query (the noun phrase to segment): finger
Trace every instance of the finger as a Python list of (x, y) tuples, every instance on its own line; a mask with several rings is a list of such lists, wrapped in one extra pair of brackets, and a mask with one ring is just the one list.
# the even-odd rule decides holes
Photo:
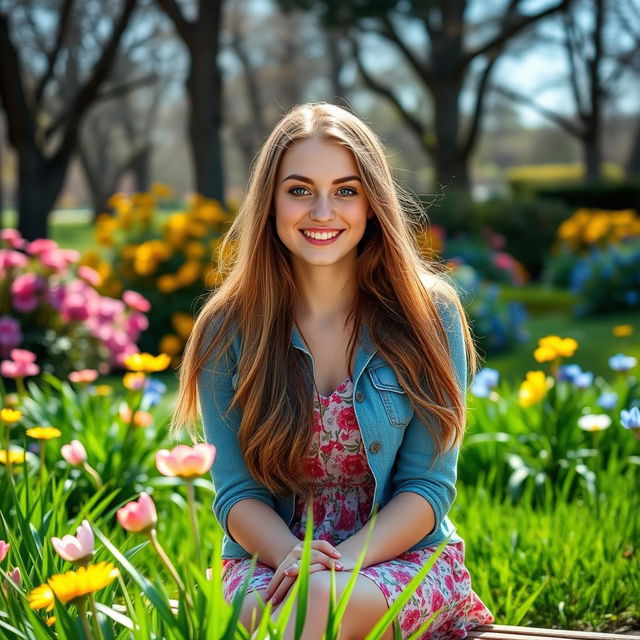
[(295, 581), (296, 577), (285, 577), (271, 598), (272, 606), (275, 606), (281, 602), (284, 598), (288, 592), (291, 586)]
[[(313, 557), (309, 567), (317, 567), (316, 571), (322, 569), (328, 570), (333, 566), (338, 571), (342, 570), (343, 564), (321, 553), (319, 553)], [(301, 567), (300, 564), (296, 565), (295, 564), (285, 570), (284, 573), (286, 576), (299, 575)]]
[(311, 544), (312, 548), (322, 551), (328, 555), (332, 557), (337, 558), (341, 556), (339, 550), (326, 540), (313, 540)]

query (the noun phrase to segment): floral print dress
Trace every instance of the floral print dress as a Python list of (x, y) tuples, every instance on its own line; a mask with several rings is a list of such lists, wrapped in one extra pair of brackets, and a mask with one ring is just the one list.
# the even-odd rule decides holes
[[(335, 545), (354, 534), (368, 521), (373, 498), (374, 480), (368, 464), (360, 431), (352, 405), (353, 384), (350, 376), (329, 396), (322, 396), (314, 401), (314, 430), (311, 449), (306, 463), (315, 481), (313, 504), (314, 539), (324, 539)], [(432, 568), (397, 616), (403, 638), (407, 638), (418, 630), (434, 611), (443, 609), (420, 640), (441, 640), (467, 637), (467, 631), (478, 625), (493, 623), (494, 617), (472, 589), (469, 573), (464, 564), (464, 541), (447, 544)], [(381, 590), (390, 607), (437, 548), (426, 547), (362, 569), (359, 573), (371, 579)], [(251, 558), (223, 559), (223, 588), (225, 600), (229, 603), (248, 572)], [(266, 589), (274, 573), (270, 567), (258, 562), (247, 591)], [(306, 522), (306, 504), (298, 498), (290, 529), (302, 541)]]

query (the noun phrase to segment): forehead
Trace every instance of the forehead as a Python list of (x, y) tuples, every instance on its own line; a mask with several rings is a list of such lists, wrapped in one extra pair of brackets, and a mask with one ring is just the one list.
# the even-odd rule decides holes
[(350, 175), (360, 175), (357, 166), (355, 159), (351, 151), (339, 143), (331, 140), (314, 137), (294, 142), (283, 154), (278, 171), (278, 179), (281, 179), (290, 173), (294, 173), (310, 177), (316, 177), (320, 179), (324, 176), (335, 178)]

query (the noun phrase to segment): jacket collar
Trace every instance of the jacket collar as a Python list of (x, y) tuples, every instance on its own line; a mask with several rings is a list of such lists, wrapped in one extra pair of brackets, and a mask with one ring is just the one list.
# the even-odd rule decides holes
[[(366, 324), (362, 324), (360, 334), (360, 338), (356, 353), (355, 365), (353, 374), (356, 381), (361, 373), (367, 365), (377, 350), (370, 337)], [(298, 348), (309, 356), (313, 364), (313, 359), (302, 339), (297, 327), (293, 324), (292, 326), (291, 341), (294, 347)]]

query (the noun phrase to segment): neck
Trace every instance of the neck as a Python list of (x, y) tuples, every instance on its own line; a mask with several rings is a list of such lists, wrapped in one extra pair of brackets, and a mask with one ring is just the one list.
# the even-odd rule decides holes
[(352, 308), (356, 292), (354, 269), (346, 269), (341, 265), (315, 266), (306, 264), (294, 269), (294, 275), (299, 294), (295, 304), (295, 317), (298, 322), (326, 325), (345, 320)]

